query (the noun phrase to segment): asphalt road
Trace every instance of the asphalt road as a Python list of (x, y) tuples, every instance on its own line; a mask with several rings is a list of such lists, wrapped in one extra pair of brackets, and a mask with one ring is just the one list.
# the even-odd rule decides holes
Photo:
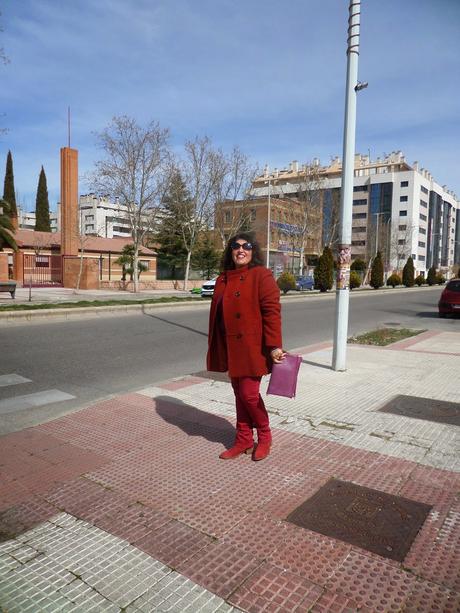
[[(143, 388), (166, 379), (203, 370), (207, 341), (207, 322), (209, 305), (207, 301), (203, 304), (160, 308), (151, 313), (78, 319), (64, 322), (48, 320), (44, 323), (17, 325), (0, 329), (0, 433), (18, 429), (47, 420), (111, 395)], [(425, 329), (460, 330), (459, 319), (438, 320), (436, 307), (441, 289), (423, 289), (352, 293), (350, 301), (349, 336), (383, 325), (399, 325)], [(331, 339), (333, 335), (335, 299), (335, 294), (282, 301), (284, 348), (292, 349)], [(75, 398), (58, 401), (54, 391), (46, 402), (50, 390), (58, 390)], [(11, 385), (7, 375), (19, 375), (29, 380)], [(24, 402), (43, 404), (29, 408), (20, 408), (24, 396)], [(43, 392), (38, 401), (32, 395)]]

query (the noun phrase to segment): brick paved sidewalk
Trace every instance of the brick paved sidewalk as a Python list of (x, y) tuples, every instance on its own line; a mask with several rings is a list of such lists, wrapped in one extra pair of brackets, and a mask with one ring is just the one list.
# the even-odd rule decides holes
[[(219, 461), (218, 452), (233, 440), (232, 398), (229, 384), (199, 375), (161, 384), (154, 388), (108, 400), (62, 418), (0, 438), (0, 606), (4, 612), (175, 611), (325, 612), (378, 611), (458, 611), (460, 607), (459, 499), (458, 426), (376, 412), (393, 395), (403, 393), (458, 402), (458, 335), (442, 333), (391, 349), (349, 348), (349, 372), (334, 373), (327, 368), (328, 346), (305, 348), (297, 399), (288, 401), (273, 397), (266, 399), (275, 426), (273, 452), (265, 462), (253, 463), (248, 455), (231, 462)], [(287, 515), (333, 478), (431, 505), (431, 510), (402, 562), (286, 522)]]

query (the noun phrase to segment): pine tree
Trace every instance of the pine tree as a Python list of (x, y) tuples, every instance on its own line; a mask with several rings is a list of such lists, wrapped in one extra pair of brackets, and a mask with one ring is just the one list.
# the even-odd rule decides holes
[(46, 175), (42, 165), (39, 177), (36, 198), (36, 211), (35, 209), (36, 216), (35, 229), (36, 231), (51, 232), (49, 205)]
[(187, 257), (187, 251), (185, 247), (184, 236), (188, 229), (181, 223), (187, 216), (183, 214), (190, 202), (189, 195), (181, 175), (177, 171), (171, 179), (169, 188), (162, 201), (162, 215), (158, 230), (154, 238), (155, 242), (159, 244), (156, 250), (158, 257), (158, 264), (162, 263), (168, 267), (171, 277), (175, 280), (178, 273), (184, 269)]
[(208, 235), (206, 237), (197, 243), (194, 253), (193, 252), (191, 262), (194, 269), (203, 271), (206, 279), (211, 279), (218, 269), (221, 257), (221, 253), (218, 252)]
[(411, 256), (409, 256), (403, 270), (402, 280), (403, 284), (407, 287), (413, 287), (415, 282), (415, 270), (413, 260)]
[(5, 200), (9, 205), (9, 210), (8, 214), (11, 219), (17, 217), (17, 210), (15, 194), (14, 178), (13, 167), (13, 163), (11, 151), (8, 151), (6, 164), (6, 168), (4, 182), (3, 200)]
[(381, 254), (379, 250), (373, 260), (372, 264), (370, 281), (370, 285), (375, 289), (382, 287), (384, 283), (384, 275), (383, 264)]
[(427, 276), (427, 281), (428, 285), (432, 286), (436, 284), (437, 282), (437, 271), (435, 266), (431, 266), (429, 270)]
[(327, 246), (323, 249), (323, 253), (320, 257), (314, 272), (315, 288), (320, 290), (321, 292), (325, 292), (333, 287), (333, 257), (331, 249)]

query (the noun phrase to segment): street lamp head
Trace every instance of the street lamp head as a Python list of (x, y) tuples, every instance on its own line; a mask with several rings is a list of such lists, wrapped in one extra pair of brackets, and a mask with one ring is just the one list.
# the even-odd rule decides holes
[(354, 89), (356, 92), (360, 91), (368, 87), (368, 82), (361, 82), (359, 80)]

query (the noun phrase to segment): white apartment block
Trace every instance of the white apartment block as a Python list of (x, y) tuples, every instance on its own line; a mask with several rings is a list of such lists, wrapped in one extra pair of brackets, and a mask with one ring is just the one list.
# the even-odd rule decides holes
[(80, 229), (81, 233), (87, 235), (94, 235), (108, 238), (119, 237), (131, 237), (130, 227), (127, 218), (126, 207), (117, 203), (110, 202), (106, 197), (100, 197), (93, 194), (81, 195), (79, 199), (79, 207)]
[[(18, 213), (18, 224), (19, 228), (24, 229), (31, 230), (35, 230), (36, 216), (36, 212), (27, 212), (20, 206), (17, 207)], [(60, 228), (59, 210), (57, 214), (51, 211), (50, 212), (50, 218), (51, 232), (57, 232)]]
[[(448, 274), (453, 264), (460, 264), (460, 202), (457, 196), (445, 186), (441, 186), (426, 169), (420, 168), (418, 162), (408, 165), (402, 152), (398, 151), (372, 161), (368, 155), (356, 154), (355, 161), (352, 224), (352, 259), (360, 258), (368, 260), (380, 249), (384, 259), (386, 271), (401, 270), (408, 257), (412, 255), (417, 273), (426, 274), (431, 265)], [(294, 196), (302, 190), (302, 179), (304, 168), (292, 161), (288, 169), (267, 171), (253, 182), (253, 196), (267, 197), (269, 188), (272, 197), (287, 195)], [(318, 167), (321, 181), (323, 216), (323, 243), (329, 243), (331, 209), (339, 200), (342, 166), (340, 159), (336, 156), (328, 166), (321, 166), (317, 158), (312, 163)]]

